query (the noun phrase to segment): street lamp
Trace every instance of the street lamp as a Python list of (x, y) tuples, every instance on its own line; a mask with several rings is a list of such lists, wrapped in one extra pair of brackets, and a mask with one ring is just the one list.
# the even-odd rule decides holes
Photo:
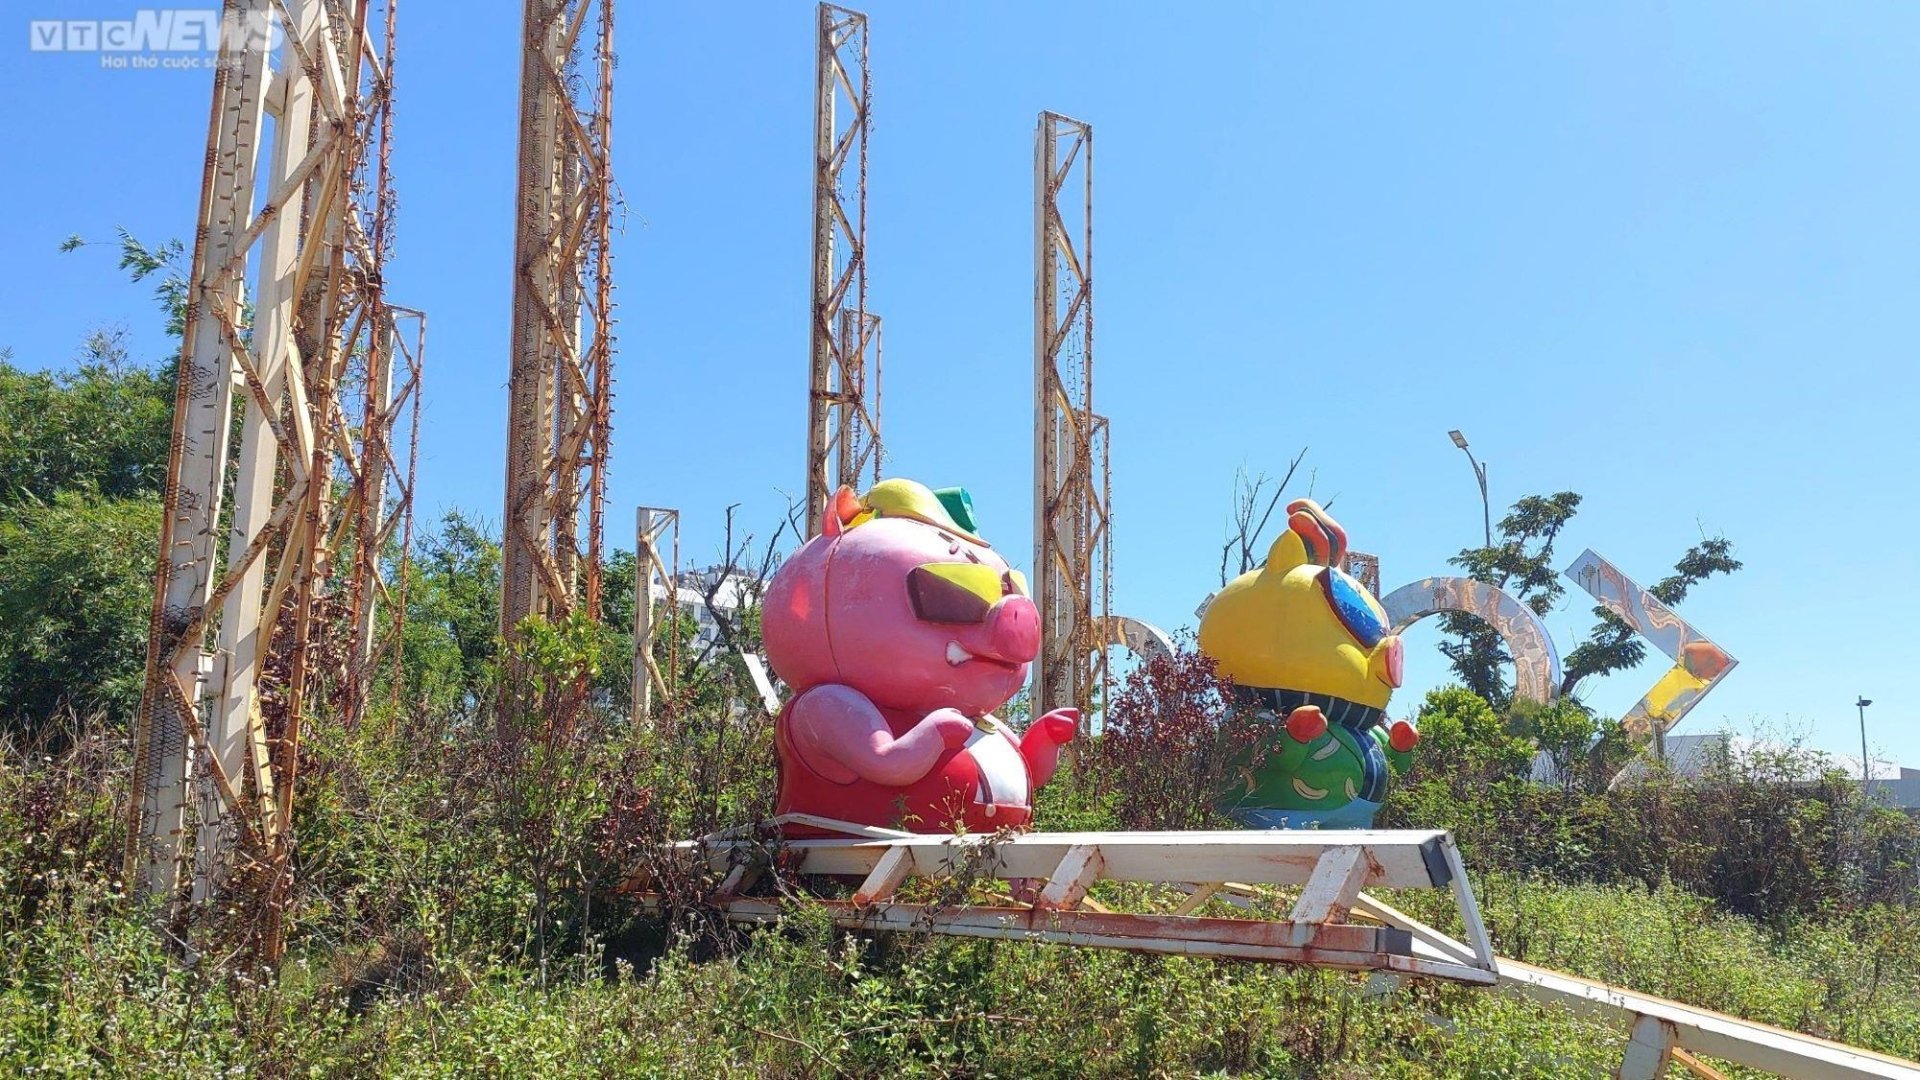
[(1475, 459), (1462, 432), (1456, 429), (1448, 433), (1454, 445), (1467, 454), (1478, 483), (1483, 503), (1483, 514), (1484, 542), (1487, 549), (1492, 547), (1490, 519), (1490, 505), (1488, 499), (1487, 474), (1486, 466)]
[(1870, 783), (1870, 769), (1867, 738), (1864, 715), (1864, 709), (1874, 703), (1869, 699), (1862, 697), (1857, 698), (1856, 704), (1859, 714), (1862, 741), (1863, 779), (1863, 799), (1867, 796)]

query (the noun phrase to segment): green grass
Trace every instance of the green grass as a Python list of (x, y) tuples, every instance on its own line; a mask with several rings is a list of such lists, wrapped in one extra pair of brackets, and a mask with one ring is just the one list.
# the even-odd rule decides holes
[[(942, 939), (868, 939), (836, 933), (809, 911), (711, 958), (671, 951), (640, 977), (609, 979), (582, 958), (551, 969), (545, 989), (525, 967), (441, 961), (422, 965), (373, 995), (386, 964), (366, 946), (295, 958), (275, 985), (201, 980), (166, 957), (152, 934), (78, 882), (51, 895), (39, 918), (0, 940), (0, 1073), (29, 1075), (756, 1076), (987, 1076), (1560, 1077), (1604, 1074), (1616, 1063), (1623, 1030), (1485, 990), (1425, 983), (1370, 997), (1360, 975), (1045, 946)], [(1910, 1057), (1920, 1053), (1920, 989), (1912, 934), (1901, 935), (1897, 911), (1839, 924), (1808, 924), (1778, 939), (1679, 890), (1565, 886), (1499, 876), (1480, 883), (1488, 919), (1503, 952), (1538, 963)], [(1403, 893), (1397, 901), (1441, 922), (1442, 896)]]

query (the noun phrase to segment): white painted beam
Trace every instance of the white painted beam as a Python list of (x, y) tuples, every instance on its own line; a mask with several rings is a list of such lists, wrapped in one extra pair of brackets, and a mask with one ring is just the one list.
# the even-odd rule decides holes
[(1077, 845), (1068, 849), (1050, 877), (1048, 884), (1033, 905), (1040, 909), (1073, 909), (1084, 900), (1091, 885), (1100, 878), (1104, 865), (1102, 853), (1097, 845)]
[[(979, 847), (990, 846), (999, 877), (1049, 878), (1073, 847), (1098, 846), (1103, 860), (1101, 879), (1146, 882), (1232, 881), (1253, 884), (1305, 885), (1327, 849), (1352, 845), (1364, 851), (1366, 871), (1361, 888), (1431, 888), (1451, 885), (1451, 874), (1441, 842), (1444, 833), (1426, 830), (1318, 830), (1114, 833), (1039, 833), (1000, 839), (982, 835), (929, 835), (906, 838), (789, 841), (785, 849), (799, 859), (797, 871), (804, 874), (865, 876), (891, 845), (914, 847), (917, 875), (943, 874), (981, 861)], [(728, 856), (728, 845), (706, 844), (706, 856), (723, 866)]]
[(1354, 845), (1345, 845), (1325, 850), (1303, 890), (1291, 914), (1294, 927), (1294, 944), (1304, 946), (1312, 942), (1320, 926), (1345, 920), (1372, 869), (1365, 849)]
[[(1671, 1050), (1688, 1056), (1705, 1055), (1793, 1077), (1845, 1080), (1920, 1080), (1920, 1064), (1551, 970), (1504, 958), (1496, 959), (1500, 987), (1537, 1001), (1560, 1005), (1578, 1013), (1603, 1019), (1650, 1018), (1672, 1030)], [(1464, 959), (1473, 953), (1467, 946), (1365, 894), (1356, 901), (1354, 910), (1411, 933), (1417, 946)]]

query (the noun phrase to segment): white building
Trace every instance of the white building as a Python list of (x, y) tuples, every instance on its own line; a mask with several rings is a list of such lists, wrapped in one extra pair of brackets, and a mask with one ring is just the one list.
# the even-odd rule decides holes
[[(738, 572), (726, 573), (719, 566), (681, 572), (674, 588), (676, 606), (694, 619), (696, 627), (694, 643), (700, 649), (720, 642), (722, 628), (714, 613), (715, 609), (729, 619), (744, 605), (752, 602), (756, 581), (752, 576)], [(657, 608), (667, 600), (667, 585), (657, 576), (650, 584), (650, 599)], [(706, 601), (706, 593), (717, 581), (720, 586), (715, 590), (711, 610)]]

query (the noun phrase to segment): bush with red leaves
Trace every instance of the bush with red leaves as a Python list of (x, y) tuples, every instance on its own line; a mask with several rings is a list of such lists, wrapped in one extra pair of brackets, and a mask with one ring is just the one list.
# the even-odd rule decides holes
[(1267, 735), (1253, 711), (1236, 703), (1231, 682), (1217, 674), (1213, 660), (1182, 641), (1173, 654), (1144, 661), (1122, 680), (1104, 712), (1104, 724), (1084, 755), (1085, 779), (1110, 797), (1121, 828), (1151, 830), (1181, 830), (1236, 827), (1216, 810), (1222, 796), (1239, 777), (1239, 763), (1255, 757)]

